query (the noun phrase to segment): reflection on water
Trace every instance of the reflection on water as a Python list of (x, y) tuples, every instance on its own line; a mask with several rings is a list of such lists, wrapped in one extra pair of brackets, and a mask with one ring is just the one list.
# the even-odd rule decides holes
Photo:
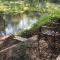
[(8, 24), (8, 25), (5, 30), (6, 31), (6, 35), (7, 34), (13, 33), (15, 29), (14, 28), (11, 24)]
[(13, 20), (8, 20), (8, 23), (5, 29), (6, 34), (15, 34), (17, 32), (21, 32), (21, 31), (26, 29), (30, 29), (33, 24), (36, 23), (37, 20), (36, 17), (32, 18), (27, 16), (28, 15), (23, 15), (23, 17), (18, 20), (18, 17), (17, 19), (18, 23), (16, 24), (17, 23), (13, 23), (11, 22), (15, 19), (10, 18)]

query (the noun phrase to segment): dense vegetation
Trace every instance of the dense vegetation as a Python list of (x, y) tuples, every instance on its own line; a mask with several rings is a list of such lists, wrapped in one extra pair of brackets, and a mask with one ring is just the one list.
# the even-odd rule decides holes
[[(47, 23), (52, 21), (52, 18), (57, 17), (59, 18), (60, 16), (60, 5), (58, 5), (54, 3), (49, 3), (48, 0), (43, 0), (45, 1), (41, 0), (25, 0), (21, 1), (23, 0), (19, 1), (20, 0), (16, 1), (16, 0), (13, 1), (9, 0), (11, 1), (5, 0), (1, 0), (0, 3), (0, 12), (7, 13), (13, 13), (14, 16), (15, 12), (17, 14), (27, 14), (28, 13), (30, 15), (34, 16), (35, 14), (36, 13), (36, 16), (39, 16), (37, 20), (39, 20), (34, 24), (32, 25), (31, 29), (34, 28), (34, 29), (37, 28), (41, 27), (42, 25), (47, 24)], [(33, 13), (34, 11), (35, 13)], [(53, 1), (52, 0), (52, 2), (53, 2)], [(55, 1), (54, 0), (54, 2), (55, 2)]]

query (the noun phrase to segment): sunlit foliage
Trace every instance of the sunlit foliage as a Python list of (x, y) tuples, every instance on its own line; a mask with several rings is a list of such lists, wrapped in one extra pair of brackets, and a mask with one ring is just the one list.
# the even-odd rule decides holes
[[(36, 12), (34, 13), (38, 12), (40, 14), (38, 20), (37, 18), (38, 21), (34, 24), (33, 25), (31, 28), (32, 29), (33, 28), (37, 28), (45, 24), (46, 24), (51, 21), (52, 18), (56, 17), (60, 17), (60, 5), (59, 5), (52, 3), (46, 2), (49, 0), (43, 0), (45, 1), (42, 0), (41, 4), (40, 1), (41, 0), (23, 0), (19, 1), (0, 1), (0, 12), (4, 12), (17, 13), (24, 14), (22, 13), (27, 13), (28, 11), (28, 14), (35, 15), (33, 12)], [(37, 14), (36, 16), (38, 16)], [(43, 5), (43, 3), (44, 3), (44, 4)]]

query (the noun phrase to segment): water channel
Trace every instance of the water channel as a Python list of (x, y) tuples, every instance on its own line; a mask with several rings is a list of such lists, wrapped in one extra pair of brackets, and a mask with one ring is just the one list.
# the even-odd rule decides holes
[(3, 15), (2, 13), (1, 16), (2, 14), (2, 18), (0, 18), (0, 35), (4, 35), (17, 34), (17, 32), (20, 32), (24, 30), (29, 29), (31, 28), (33, 24), (37, 22), (37, 17), (34, 16), (34, 17), (29, 16), (25, 14), (19, 15), (6, 14)]

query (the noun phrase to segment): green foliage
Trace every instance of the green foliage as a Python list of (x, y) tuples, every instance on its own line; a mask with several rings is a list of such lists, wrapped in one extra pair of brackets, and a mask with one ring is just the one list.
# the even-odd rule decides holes
[[(24, 1), (19, 2), (21, 1), (14, 1), (16, 2), (10, 1), (11, 2), (7, 1), (0, 1), (0, 12), (20, 12), (24, 10), (28, 10), (28, 6), (27, 8), (28, 4), (25, 4)], [(26, 5), (27, 5), (27, 6), (26, 7)]]
[(53, 4), (47, 3), (47, 4), (43, 9), (42, 7), (42, 12), (46, 12), (47, 13), (42, 13), (39, 19), (36, 24), (34, 24), (32, 28), (36, 28), (41, 27), (41, 26), (50, 22), (51, 22), (54, 17), (55, 17), (59, 18), (60, 16), (60, 8), (57, 6)]
[[(24, 34), (31, 31), (35, 29), (37, 29), (44, 25), (49, 23), (54, 20), (53, 18), (57, 17), (58, 18), (60, 18), (60, 7), (58, 5), (47, 3), (47, 5), (43, 7), (40, 8), (41, 14), (40, 13), (40, 18), (38, 18), (38, 21), (34, 24), (33, 25), (30, 30), (26, 30), (21, 33), (22, 36), (26, 35)], [(55, 19), (55, 21), (56, 20), (58, 19)]]
[(46, 3), (46, 0), (45, 0), (44, 4), (45, 3), (44, 5), (38, 3), (40, 3), (40, 0), (27, 0), (25, 1), (0, 1), (0, 12), (10, 12), (14, 13), (12, 12), (16, 13), (14, 12), (19, 13), (23, 13), (21, 14), (28, 12), (30, 14), (35, 15), (31, 12), (33, 11), (37, 11), (41, 12), (40, 15), (41, 16), (37, 19), (38, 21), (34, 24), (33, 25), (30, 30), (33, 29), (35, 29), (41, 27), (43, 25), (48, 23), (52, 21), (51, 19), (55, 17), (60, 17), (60, 6), (59, 8), (60, 5), (58, 5), (51, 3)]

